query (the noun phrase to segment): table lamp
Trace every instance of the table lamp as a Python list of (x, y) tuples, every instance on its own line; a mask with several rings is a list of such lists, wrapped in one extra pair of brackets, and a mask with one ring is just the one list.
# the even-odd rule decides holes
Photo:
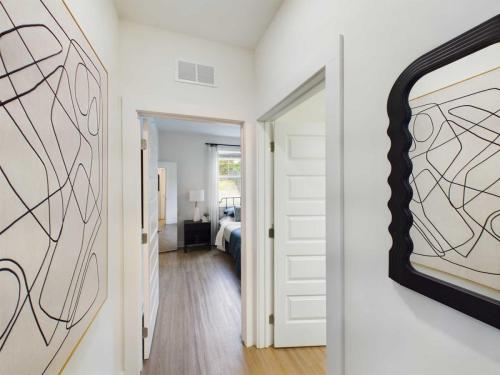
[(204, 190), (190, 190), (189, 193), (189, 198), (190, 202), (195, 202), (194, 212), (193, 219), (194, 222), (199, 222), (201, 218), (200, 215), (200, 211), (198, 206), (198, 202), (203, 202), (204, 200)]

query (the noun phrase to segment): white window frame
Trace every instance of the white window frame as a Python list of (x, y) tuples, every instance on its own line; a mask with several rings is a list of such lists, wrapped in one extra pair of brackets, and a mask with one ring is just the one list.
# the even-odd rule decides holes
[[(234, 156), (222, 156), (219, 152), (226, 149), (223, 148), (222, 150), (218, 150), (217, 166), (218, 170), (217, 179), (218, 184), (217, 187), (217, 195), (219, 203), (221, 202), (221, 198), (220, 194), (219, 185), (221, 179), (239, 179), (240, 184), (240, 190), (239, 194), (240, 202), (241, 205), (242, 185), (242, 173), (241, 175), (242, 161), (241, 154), (238, 150), (239, 155), (238, 157)], [(240, 163), (240, 174), (236, 176), (229, 175), (227, 176), (222, 176), (221, 178), (220, 171), (220, 160), (224, 160), (223, 159), (231, 160), (232, 159), (239, 159)]]

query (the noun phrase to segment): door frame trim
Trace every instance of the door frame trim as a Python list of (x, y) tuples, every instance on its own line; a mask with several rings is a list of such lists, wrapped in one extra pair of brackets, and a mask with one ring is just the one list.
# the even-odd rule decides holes
[(123, 338), (124, 374), (131, 375), (139, 374), (143, 368), (142, 351), (142, 288), (141, 238), (140, 169), (140, 160), (139, 155), (141, 139), (141, 119), (149, 117), (163, 117), (210, 123), (216, 122), (221, 123), (239, 125), (241, 129), (240, 136), (243, 168), (242, 177), (242, 254), (241, 261), (242, 265), (241, 286), (241, 330), (242, 340), (246, 343), (251, 341), (253, 330), (253, 276), (252, 265), (249, 261), (245, 237), (247, 228), (252, 223), (245, 210), (248, 192), (245, 181), (249, 172), (246, 167), (247, 147), (249, 142), (245, 140), (245, 128), (250, 125), (243, 121), (211, 117), (187, 115), (137, 109), (136, 101), (126, 98), (122, 98), (122, 148), (123, 170), (122, 180), (123, 186), (123, 253)]
[(273, 326), (268, 318), (273, 314), (274, 309), (273, 302), (273, 290), (274, 286), (273, 267), (274, 241), (269, 236), (269, 230), (272, 226), (274, 221), (273, 198), (273, 180), (274, 176), (272, 151), (270, 145), (273, 140), (273, 121), (264, 121), (257, 122), (256, 138), (257, 148), (257, 169), (256, 174), (257, 182), (256, 203), (257, 225), (256, 231), (255, 274), (255, 343), (257, 348), (265, 348), (273, 345)]
[(305, 100), (313, 94), (309, 93), (326, 81), (326, 67), (324, 66), (310, 77), (298, 87), (281, 100), (274, 106), (258, 118), (257, 121), (262, 122), (268, 122), (276, 120), (278, 118), (293, 107), (297, 106), (301, 102)]

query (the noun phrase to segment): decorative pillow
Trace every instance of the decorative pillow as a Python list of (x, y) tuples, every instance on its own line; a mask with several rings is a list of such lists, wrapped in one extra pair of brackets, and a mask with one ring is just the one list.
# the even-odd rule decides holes
[(224, 213), (226, 216), (230, 216), (234, 217), (235, 215), (235, 207), (231, 206), (233, 207), (227, 207), (224, 211)]
[(234, 216), (235, 222), (240, 222), (241, 220), (241, 207), (236, 207), (238, 206), (234, 207)]

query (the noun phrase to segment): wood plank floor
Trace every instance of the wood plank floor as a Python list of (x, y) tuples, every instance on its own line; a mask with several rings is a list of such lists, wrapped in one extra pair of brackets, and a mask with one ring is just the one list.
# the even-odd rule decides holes
[(240, 333), (241, 322), (240, 313), (240, 283), (235, 274), (231, 258), (217, 250), (193, 250), (186, 254), (180, 251), (160, 254), (160, 304), (150, 360), (145, 361), (143, 375), (237, 375), (241, 374), (262, 375), (303, 375), (325, 374), (325, 348), (264, 349), (246, 348), (241, 344)]

